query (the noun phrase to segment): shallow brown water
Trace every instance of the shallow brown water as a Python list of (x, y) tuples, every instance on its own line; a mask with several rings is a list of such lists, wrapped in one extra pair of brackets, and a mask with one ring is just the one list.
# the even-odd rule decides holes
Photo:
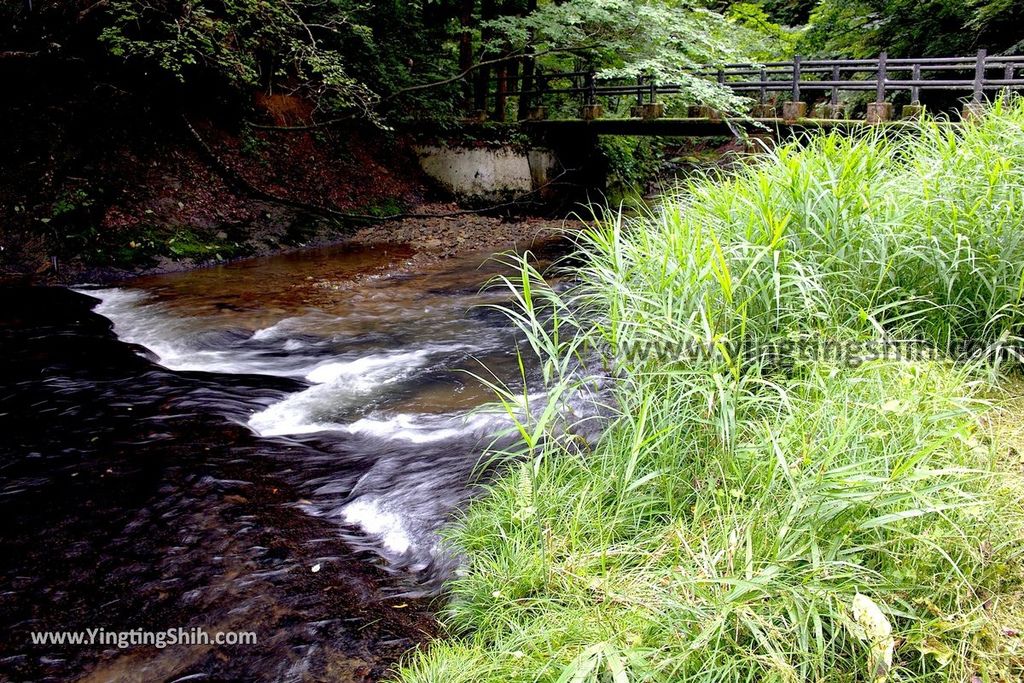
[[(472, 494), (480, 453), (507, 424), (499, 413), (474, 411), (491, 397), (466, 371), (487, 371), (513, 384), (519, 382), (515, 333), (502, 315), (481, 305), (502, 302), (503, 294), (478, 289), (502, 269), (479, 254), (420, 268), (406, 264), (413, 251), (401, 246), (355, 251), (327, 249), (243, 262), (208, 270), (146, 278), (99, 290), (0, 289), (3, 388), (0, 394), (0, 514), (5, 521), (0, 562), (1, 680), (234, 680), (377, 680), (402, 653), (433, 634), (432, 603), (458, 558), (438, 543), (437, 532)], [(258, 644), (194, 646), (33, 645), (32, 631), (172, 629), (253, 630)]]

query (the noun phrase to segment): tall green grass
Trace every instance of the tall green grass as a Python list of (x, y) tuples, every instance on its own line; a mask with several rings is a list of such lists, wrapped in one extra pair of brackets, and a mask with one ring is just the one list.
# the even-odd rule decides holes
[[(733, 176), (693, 180), (648, 217), (607, 219), (581, 237), (578, 287), (557, 295), (527, 265), (512, 287), (518, 304), (509, 312), (543, 362), (550, 404), (520, 422), (525, 455), (470, 508), (450, 533), (468, 563), (453, 582), (445, 618), (453, 636), (412, 655), (398, 674), (403, 681), (1013, 681), (1024, 677), (1021, 646), (1008, 628), (1023, 608), (1024, 487), (998, 460), (998, 447), (979, 425), (981, 362), (871, 358), (766, 357), (755, 350), (780, 340), (871, 340), (886, 335), (920, 339), (944, 351), (960, 340), (1013, 341), (1024, 326), (1024, 104), (998, 105), (982, 122), (960, 128), (927, 121), (912, 136), (826, 136), (780, 148)], [(616, 417), (593, 449), (557, 420), (564, 399), (584, 385), (576, 365), (603, 366), (611, 378)], [(691, 342), (716, 353), (677, 356)]]

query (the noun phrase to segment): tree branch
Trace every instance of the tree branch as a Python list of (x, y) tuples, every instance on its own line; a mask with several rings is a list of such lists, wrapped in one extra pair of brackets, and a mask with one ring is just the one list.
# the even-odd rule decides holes
[(44, 53), (37, 51), (32, 52), (22, 51), (0, 51), (0, 59), (30, 59), (38, 57)]
[(524, 57), (537, 57), (549, 54), (564, 53), (569, 54), (597, 47), (596, 45), (584, 45), (570, 48), (552, 48), (536, 52), (518, 51), (512, 54), (488, 60), (481, 61), (458, 74), (449, 78), (429, 83), (415, 85), (400, 89), (383, 98), (382, 101), (387, 101), (405, 93), (438, 87), (459, 81), (481, 67), (518, 60)]
[(107, 7), (109, 4), (109, 0), (98, 0), (98, 1), (87, 7), (78, 14), (77, 21), (81, 22), (85, 19), (92, 13), (97, 10)]

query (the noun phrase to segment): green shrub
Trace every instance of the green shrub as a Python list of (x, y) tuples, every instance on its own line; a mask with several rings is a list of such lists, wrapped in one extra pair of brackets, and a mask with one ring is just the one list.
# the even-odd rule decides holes
[(661, 169), (663, 158), (663, 150), (660, 140), (643, 137), (606, 136), (599, 139), (599, 145), (608, 165), (607, 179), (606, 183), (609, 195), (609, 202), (614, 205), (622, 201), (643, 197), (647, 192), (648, 186)]

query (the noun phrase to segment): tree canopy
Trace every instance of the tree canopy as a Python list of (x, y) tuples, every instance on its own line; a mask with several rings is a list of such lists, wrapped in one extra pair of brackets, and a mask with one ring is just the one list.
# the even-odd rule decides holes
[(682, 83), (691, 99), (726, 103), (727, 94), (691, 74), (698, 66), (733, 60), (769, 61), (796, 55), (863, 57), (887, 50), (895, 56), (968, 54), (981, 47), (1004, 53), (1019, 51), (1024, 43), (1024, 3), (1012, 0), (411, 0), (71, 0), (37, 0), (0, 7), (0, 37), (7, 50), (105, 60), (113, 68), (184, 87), (231, 94), (242, 103), (253, 91), (301, 96), (312, 103), (313, 118), (326, 119), (340, 114), (382, 120), (403, 118), (452, 118), (476, 107), (503, 114), (504, 99), (493, 91), (493, 75), (526, 84), (537, 70), (597, 69), (603, 76), (648, 76)]
[(983, 47), (993, 52), (1016, 53), (1024, 46), (1024, 4), (1015, 0), (821, 0), (809, 15), (810, 26), (800, 47), (807, 52), (855, 57), (875, 55), (884, 49), (895, 56), (947, 56), (968, 54)]

